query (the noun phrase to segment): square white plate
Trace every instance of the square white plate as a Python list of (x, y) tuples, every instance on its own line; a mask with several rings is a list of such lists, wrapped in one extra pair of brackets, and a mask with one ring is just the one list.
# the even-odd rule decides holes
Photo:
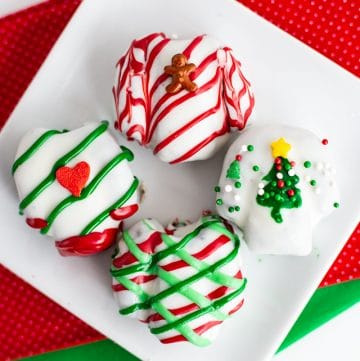
[[(143, 360), (239, 360), (262, 361), (272, 356), (344, 243), (359, 218), (359, 195), (360, 173), (358, 165), (360, 119), (358, 106), (360, 86), (356, 78), (232, 0), (182, 0), (181, 3), (167, 0), (133, 1), (109, 0), (105, 2), (88, 0), (83, 3), (69, 24), (0, 135), (1, 172), (0, 177), (0, 214), (2, 233), (0, 248), (0, 261), (38, 289)], [(10, 174), (10, 169), (19, 139), (29, 128), (41, 126), (52, 128), (75, 128), (88, 121), (114, 118), (111, 91), (115, 63), (132, 39), (154, 31), (188, 37), (201, 33), (210, 33), (232, 47), (245, 66), (245, 73), (252, 83), (256, 98), (256, 123), (281, 122), (306, 127), (329, 139), (334, 149), (334, 161), (337, 165), (339, 185), (342, 192), (341, 208), (319, 226), (314, 235), (314, 252), (306, 258), (286, 257), (259, 257), (244, 250), (248, 281), (246, 304), (240, 312), (224, 324), (220, 336), (212, 346), (202, 349), (188, 344), (162, 345), (149, 333), (144, 325), (117, 315), (117, 307), (111, 294), (109, 268), (111, 251), (92, 258), (63, 258), (58, 255), (52, 241), (29, 229), (17, 212), (17, 196)], [(220, 173), (223, 153), (208, 161), (172, 166), (160, 162), (150, 152), (130, 143), (136, 157), (132, 167), (145, 183), (147, 194), (141, 211), (135, 218), (148, 215), (167, 223), (177, 216), (195, 220), (202, 209), (212, 208), (214, 201), (213, 187)]]

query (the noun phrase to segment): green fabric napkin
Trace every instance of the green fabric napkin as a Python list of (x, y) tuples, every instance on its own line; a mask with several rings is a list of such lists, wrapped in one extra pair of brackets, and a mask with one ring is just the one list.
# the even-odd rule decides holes
[[(279, 348), (277, 352), (279, 352), (310, 332), (317, 328), (329, 320), (350, 307), (360, 301), (360, 279), (358, 279), (317, 289), (284, 341)], [(137, 358), (109, 340), (105, 340), (97, 342), (31, 357), (26, 359), (28, 361), (78, 361), (82, 360), (91, 361), (106, 360), (117, 361), (137, 361)]]

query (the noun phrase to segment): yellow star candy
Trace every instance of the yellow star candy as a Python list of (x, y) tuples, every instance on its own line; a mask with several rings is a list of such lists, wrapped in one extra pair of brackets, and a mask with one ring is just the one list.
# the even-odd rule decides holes
[(280, 157), (287, 158), (287, 155), (290, 150), (291, 150), (291, 146), (290, 144), (286, 142), (286, 140), (282, 137), (272, 143), (271, 142), (272, 154), (274, 158)]

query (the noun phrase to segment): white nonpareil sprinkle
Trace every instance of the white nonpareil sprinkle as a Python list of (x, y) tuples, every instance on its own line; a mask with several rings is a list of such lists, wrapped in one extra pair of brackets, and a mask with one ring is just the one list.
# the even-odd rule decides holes
[(258, 184), (258, 188), (262, 189), (262, 187), (263, 189), (265, 185), (264, 184), (264, 183), (261, 182)]
[(324, 164), (322, 162), (318, 162), (316, 165), (316, 169), (320, 171), (324, 168)]
[(315, 194), (317, 194), (317, 195), (321, 193), (321, 191), (319, 187), (315, 188)]
[(232, 186), (230, 185), (226, 185), (225, 188), (225, 192), (231, 192), (232, 190)]
[(290, 176), (294, 176), (295, 174), (295, 170), (294, 169), (290, 169), (288, 172), (289, 177)]
[(262, 196), (264, 193), (264, 189), (259, 189), (258, 191), (258, 195)]
[(243, 146), (242, 144), (241, 151), (245, 152), (249, 149), (247, 149), (247, 145), (244, 144)]
[(235, 201), (240, 201), (241, 199), (240, 195), (238, 194), (237, 193), (234, 197)]
[(278, 179), (282, 179), (283, 178), (283, 174), (279, 172), (277, 174), (276, 172), (276, 176)]

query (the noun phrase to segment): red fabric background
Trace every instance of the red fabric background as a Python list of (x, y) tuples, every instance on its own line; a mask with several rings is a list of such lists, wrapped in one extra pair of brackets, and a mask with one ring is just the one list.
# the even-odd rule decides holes
[[(103, 338), (103, 336), (72, 315), (24, 282), (4, 267), (0, 265), (0, 360), (10, 360)], [(0, 20), (0, 128), (4, 125), (9, 116), (79, 4), (81, 0), (52, 0), (4, 18)], [(359, 61), (359, 15), (360, 9), (358, 0), (243, 0), (240, 2), (292, 35), (320, 52), (357, 76), (360, 76)], [(323, 286), (360, 277), (360, 225), (358, 227), (320, 285)]]

